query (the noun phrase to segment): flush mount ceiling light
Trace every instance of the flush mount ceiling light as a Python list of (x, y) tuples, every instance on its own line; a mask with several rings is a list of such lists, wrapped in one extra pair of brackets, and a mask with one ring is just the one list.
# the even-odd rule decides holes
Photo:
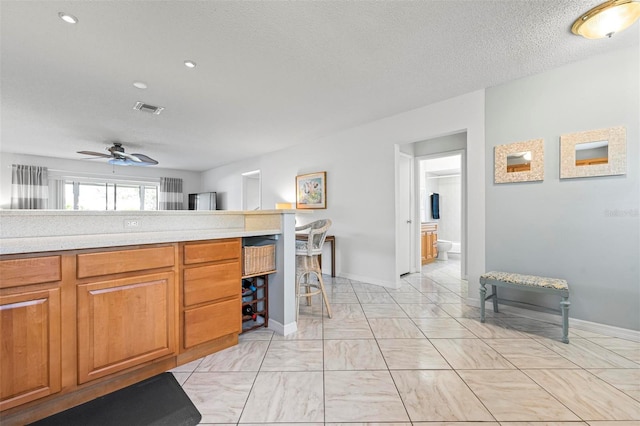
[(189, 68), (194, 68), (196, 67), (196, 63), (190, 60), (185, 60), (184, 63), (185, 66)]
[(62, 12), (59, 12), (58, 16), (64, 21), (67, 23), (71, 24), (75, 24), (79, 21), (78, 20), (75, 16)]
[(136, 81), (133, 84), (133, 86), (139, 89), (147, 89), (147, 86), (144, 82)]
[(574, 34), (582, 36), (589, 39), (597, 39), (606, 37), (610, 38), (613, 34), (623, 30), (632, 25), (640, 16), (640, 1), (636, 0), (610, 0), (588, 11), (575, 21), (571, 29)]

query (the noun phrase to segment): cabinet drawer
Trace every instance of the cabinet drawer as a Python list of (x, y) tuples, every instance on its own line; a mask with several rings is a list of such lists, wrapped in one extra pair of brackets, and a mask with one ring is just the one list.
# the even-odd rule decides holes
[(82, 254), (77, 255), (77, 277), (82, 278), (98, 276), (111, 274), (145, 270), (164, 267), (172, 267), (175, 263), (175, 250), (173, 246), (166, 246), (164, 247), (159, 247), (102, 252)]
[(237, 299), (220, 302), (184, 311), (184, 347), (189, 348), (194, 346), (226, 335), (234, 333), (238, 334), (241, 329), (241, 302), (239, 297)]
[(23, 285), (52, 282), (61, 280), (61, 263), (60, 256), (48, 256), (46, 257), (40, 257), (4, 260), (0, 261), (0, 288), (13, 287)]
[(241, 239), (226, 239), (200, 243), (189, 243), (184, 245), (184, 264), (188, 265), (192, 264), (218, 261), (235, 259), (239, 259), (241, 255)]
[(241, 295), (241, 269), (239, 260), (232, 262), (192, 268), (184, 270), (184, 305), (189, 306), (224, 298)]

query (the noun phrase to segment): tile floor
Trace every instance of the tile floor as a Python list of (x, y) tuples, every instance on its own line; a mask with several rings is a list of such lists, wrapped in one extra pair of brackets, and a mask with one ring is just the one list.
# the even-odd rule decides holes
[(421, 273), (406, 276), (400, 289), (392, 290), (369, 284), (327, 277), (326, 282), (334, 316), (331, 320), (324, 314), (319, 298), (310, 307), (302, 306), (298, 333), (284, 337), (262, 328), (242, 335), (238, 345), (177, 368), (173, 372), (202, 415), (202, 424), (303, 424), (307, 425), (376, 423), (403, 424), (426, 422), (447, 423), (451, 426), (481, 422), (486, 426), (501, 424), (509, 426), (542, 425), (564, 426), (567, 422), (597, 426), (627, 426), (640, 424), (640, 343), (570, 328), (571, 344), (559, 343), (561, 329), (557, 325), (501, 313), (492, 313), (485, 324), (479, 323), (479, 309), (464, 305), (462, 298), (467, 292), (466, 282), (460, 279), (459, 260), (427, 264)]

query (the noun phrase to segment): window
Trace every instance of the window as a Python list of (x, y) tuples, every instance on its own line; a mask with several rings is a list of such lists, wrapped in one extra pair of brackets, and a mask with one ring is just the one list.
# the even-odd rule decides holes
[(66, 210), (157, 210), (158, 202), (158, 185), (149, 183), (124, 183), (81, 181), (77, 181), (65, 180), (65, 200), (64, 205)]

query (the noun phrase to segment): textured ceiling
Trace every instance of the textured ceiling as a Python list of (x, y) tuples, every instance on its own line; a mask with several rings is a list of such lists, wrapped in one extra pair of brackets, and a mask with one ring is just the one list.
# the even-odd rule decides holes
[[(236, 1), (1, 1), (1, 151), (77, 159), (79, 150), (102, 151), (114, 141), (121, 141), (129, 153), (140, 152), (157, 159), (163, 168), (204, 170), (226, 163), (308, 142), (353, 126), (542, 71), (609, 50), (638, 45), (638, 25), (607, 40), (586, 40), (569, 33), (573, 20), (600, 0), (349, 1), (244, 2)], [(166, 108), (159, 117), (132, 110), (136, 100)], [(57, 16), (61, 10), (79, 17), (76, 25), (65, 24)], [(187, 69), (182, 63), (187, 58), (197, 62), (197, 69)], [(145, 81), (147, 90), (133, 88), (133, 81)]]

